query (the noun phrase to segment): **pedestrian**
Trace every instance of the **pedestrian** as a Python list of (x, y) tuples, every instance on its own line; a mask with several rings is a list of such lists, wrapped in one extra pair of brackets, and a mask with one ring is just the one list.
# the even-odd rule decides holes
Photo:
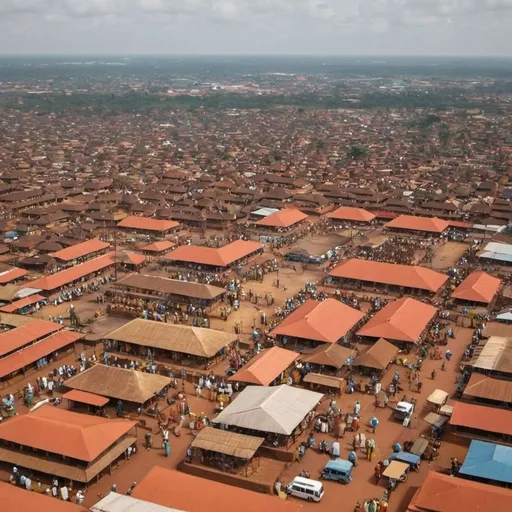
[(437, 373), (435, 369), (433, 369), (431, 375), (432, 380), (435, 380)]
[(441, 366), (441, 370), (444, 371), (446, 370), (446, 360), (443, 360), (443, 362)]
[(375, 434), (376, 430), (377, 427), (379, 423), (378, 419), (374, 416), (375, 417), (372, 417), (370, 421), (370, 425), (372, 429), (373, 434)]
[(356, 465), (357, 467), (357, 462), (358, 460), (357, 455), (355, 451), (351, 451), (348, 457), (349, 462), (351, 462), (355, 468)]
[(354, 416), (359, 416), (360, 412), (360, 410), (361, 406), (359, 401), (357, 399), (354, 408)]
[(152, 437), (152, 433), (150, 432), (146, 432), (145, 437), (145, 442), (146, 448), (149, 452), (149, 450), (152, 446), (153, 439)]
[(380, 480), (382, 473), (382, 462), (379, 461), (375, 467), (375, 471), (374, 471), (376, 479), (376, 483), (378, 484)]
[(165, 452), (165, 456), (168, 457), (170, 456), (170, 445), (168, 440), (165, 440), (163, 444), (164, 452)]

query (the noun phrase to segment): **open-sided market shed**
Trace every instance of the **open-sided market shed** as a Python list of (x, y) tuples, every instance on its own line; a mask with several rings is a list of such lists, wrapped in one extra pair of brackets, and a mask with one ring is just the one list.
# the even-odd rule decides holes
[(111, 366), (101, 364), (97, 364), (88, 369), (65, 381), (66, 388), (74, 389), (136, 404), (144, 404), (150, 400), (164, 388), (170, 384), (170, 379), (164, 376)]
[(308, 354), (302, 355), (302, 360), (307, 363), (318, 373), (325, 373), (326, 368), (328, 373), (338, 374), (344, 366), (349, 366), (351, 363), (355, 355), (354, 349), (347, 347), (343, 347), (337, 344), (321, 344)]
[(409, 346), (418, 342), (431, 322), (437, 314), (437, 309), (432, 306), (408, 297), (390, 302), (373, 316), (356, 334), (363, 338), (384, 338), (401, 346)]
[(459, 475), (487, 483), (499, 482), (503, 484), (512, 484), (512, 447), (476, 440), (472, 440), (471, 444), (464, 460), (463, 464), (459, 470)]
[(375, 372), (384, 372), (393, 360), (398, 352), (398, 348), (383, 338), (381, 338), (365, 352), (361, 354), (353, 361), (352, 366), (361, 368), (365, 368)]
[(199, 365), (203, 366), (207, 365), (219, 356), (239, 338), (236, 334), (210, 329), (180, 325), (141, 319), (134, 320), (104, 336), (108, 352), (116, 351), (125, 354), (146, 357), (149, 350), (156, 361), (182, 364), (183, 360), (190, 364), (195, 362)]
[(334, 299), (328, 299), (324, 301), (317, 301), (309, 299), (289, 315), (276, 327), (269, 334), (279, 338), (284, 346), (294, 342), (316, 346), (320, 343), (334, 344), (347, 341), (353, 331), (365, 316), (363, 312), (350, 307)]
[(281, 382), (281, 377), (290, 367), (299, 356), (299, 354), (279, 347), (273, 347), (263, 351), (252, 359), (227, 380), (249, 384), (267, 386), (272, 384)]
[(500, 377), (510, 379), (512, 376), (512, 338), (496, 336), (491, 336), (482, 348), (477, 347), (473, 360), (468, 364), (477, 372), (484, 373), (491, 376)]
[(272, 387), (250, 386), (244, 389), (233, 402), (227, 407), (211, 422), (240, 430), (246, 434), (263, 435), (268, 442), (276, 441), (280, 444), (285, 444), (288, 440), (296, 438), (309, 424), (312, 417), (312, 413), (322, 398), (323, 394), (285, 385)]
[(0, 424), (0, 461), (40, 473), (74, 482), (88, 483), (94, 478), (98, 478), (103, 470), (112, 468), (112, 463), (125, 454), (127, 448), (136, 444), (137, 437), (128, 433), (136, 426), (136, 422), (123, 419), (108, 419), (96, 416), (76, 413), (48, 405), (44, 405), (30, 414), (18, 415)]
[(208, 465), (224, 470), (238, 469), (251, 461), (264, 441), (264, 437), (255, 437), (210, 427), (206, 427), (198, 433), (198, 434), (191, 444), (191, 447), (201, 452), (203, 461)]

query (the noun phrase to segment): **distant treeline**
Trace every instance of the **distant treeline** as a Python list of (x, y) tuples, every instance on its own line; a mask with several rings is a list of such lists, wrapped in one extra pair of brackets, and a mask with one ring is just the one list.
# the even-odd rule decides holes
[[(241, 109), (268, 109), (283, 106), (302, 108), (334, 109), (343, 108), (360, 109), (389, 108), (425, 108), (429, 109), (470, 108), (489, 108), (490, 103), (474, 102), (462, 94), (452, 91), (445, 93), (441, 90), (427, 94), (420, 91), (408, 90), (397, 92), (382, 92), (363, 94), (356, 98), (351, 98), (341, 95), (325, 95), (318, 93), (310, 93), (291, 95), (280, 94), (270, 95), (252, 95), (218, 92), (201, 97), (188, 95), (170, 96), (140, 92), (131, 92), (124, 94), (97, 94), (81, 93), (68, 95), (64, 94), (36, 94), (14, 95), (8, 94), (0, 95), (0, 107), (25, 111), (34, 111), (41, 114), (81, 113), (85, 115), (101, 114), (114, 115), (125, 113), (148, 113), (157, 110), (189, 109), (193, 110), (201, 108), (212, 110)], [(18, 102), (21, 97), (24, 103)]]

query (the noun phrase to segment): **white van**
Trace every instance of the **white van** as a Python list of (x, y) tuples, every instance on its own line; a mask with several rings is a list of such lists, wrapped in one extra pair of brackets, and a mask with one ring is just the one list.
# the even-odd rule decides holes
[(291, 483), (287, 487), (287, 494), (293, 496), (310, 501), (320, 502), (324, 494), (324, 490), (321, 482), (303, 477), (295, 477)]

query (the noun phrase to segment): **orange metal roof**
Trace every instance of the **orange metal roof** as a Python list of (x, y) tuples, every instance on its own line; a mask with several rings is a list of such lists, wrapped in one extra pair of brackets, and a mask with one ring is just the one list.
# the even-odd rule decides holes
[[(71, 502), (67, 502), (34, 492), (27, 492), (26, 490), (8, 483), (0, 482), (0, 502), (2, 505), (2, 509), (6, 511), (27, 512), (89, 512), (89, 509)], [(36, 486), (33, 480), (33, 488)]]
[(406, 230), (428, 232), (437, 233), (441, 233), (447, 229), (450, 225), (448, 221), (434, 217), (433, 218), (427, 217), (410, 216), (406, 215), (400, 215), (400, 216), (387, 223), (384, 228), (402, 229)]
[(160, 252), (167, 250), (172, 249), (176, 244), (170, 241), (165, 240), (163, 241), (157, 241), (147, 245), (141, 249), (145, 251)]
[(472, 224), (470, 223), (458, 221), (448, 221), (450, 227), (468, 229), (472, 228)]
[(42, 337), (60, 330), (64, 327), (63, 326), (55, 323), (42, 320), (35, 320), (35, 321), (28, 323), (0, 334), (0, 356), (6, 354), (31, 343)]
[(191, 512), (223, 512), (232, 511), (259, 512), (266, 510), (276, 512), (297, 512), (303, 508), (299, 502), (292, 500), (281, 501), (278, 497), (246, 490), (242, 488), (224, 484), (208, 479), (201, 478), (184, 473), (154, 466), (146, 476), (133, 490), (132, 497), (168, 507)]
[(87, 241), (74, 245), (53, 253), (49, 255), (59, 260), (66, 261), (70, 261), (87, 255), (93, 253), (110, 248), (110, 244), (102, 241), (98, 239), (92, 239)]
[(69, 345), (84, 336), (82, 334), (66, 330), (62, 330), (22, 350), (0, 359), (0, 378), (11, 374), (31, 364), (48, 355)]
[(238, 240), (219, 248), (217, 248), (183, 245), (165, 255), (166, 259), (177, 261), (223, 267), (227, 266), (245, 257), (250, 255), (263, 248), (262, 244), (258, 242)]
[(384, 338), (390, 340), (403, 341), (412, 343), (416, 342), (423, 331), (436, 314), (437, 310), (435, 307), (407, 297), (388, 303), (384, 308), (379, 311), (357, 332), (357, 335), (376, 338)]
[(256, 222), (255, 221), (255, 225), (262, 226), (287, 228), (304, 220), (308, 218), (308, 216), (299, 210), (294, 208), (288, 208), (276, 212)]
[(12, 313), (26, 306), (34, 304), (37, 302), (45, 299), (46, 298), (38, 294), (34, 294), (19, 300), (15, 301), (12, 303), (1, 308), (0, 307), (0, 312)]
[(0, 274), (0, 284), (5, 284), (25, 276), (28, 275), (29, 272), (23, 269), (15, 267), (1, 273)]
[(146, 256), (135, 252), (127, 251), (125, 252), (119, 253), (115, 256), (117, 264), (118, 263), (131, 264), (135, 265), (139, 265), (143, 264), (146, 260)]
[(501, 280), (481, 271), (470, 273), (465, 279), (452, 293), (452, 298), (483, 303), (490, 303), (498, 291), (501, 285)]
[(376, 218), (374, 214), (364, 209), (360, 208), (342, 206), (336, 210), (328, 214), (327, 217), (332, 219), (341, 220), (361, 222), (369, 222)]
[(134, 216), (129, 216), (117, 223), (117, 227), (143, 230), (158, 231), (165, 231), (177, 228), (181, 225), (177, 222), (170, 220), (158, 219)]
[(362, 312), (352, 308), (334, 299), (328, 299), (324, 301), (317, 301), (310, 299), (303, 304), (284, 319), (277, 327), (272, 330), (270, 334), (274, 336), (278, 335), (313, 340), (326, 343), (336, 343), (354, 327), (366, 315)]
[(299, 357), (298, 353), (278, 347), (273, 347), (263, 351), (255, 357), (228, 379), (229, 380), (249, 383), (257, 385), (267, 386), (273, 381), (295, 361)]
[(0, 424), (0, 439), (11, 442), (87, 462), (93, 461), (137, 424), (136, 422), (123, 419), (111, 419), (71, 412), (67, 410), (45, 405), (30, 414), (16, 416)]
[(363, 281), (365, 282), (385, 284), (425, 290), (432, 292), (437, 292), (445, 283), (449, 278), (445, 275), (437, 272), (420, 266), (415, 266), (401, 265), (390, 263), (378, 262), (353, 258), (345, 261), (336, 266), (329, 274), (328, 276)]
[(96, 394), (75, 389), (73, 389), (63, 395), (62, 394), (62, 398), (77, 402), (95, 406), (97, 407), (101, 407), (105, 405), (109, 402), (109, 398), (104, 397)]
[(108, 267), (114, 265), (114, 263), (108, 254), (88, 261), (83, 263), (53, 274), (48, 275), (44, 277), (30, 282), (29, 286), (47, 291), (51, 291), (77, 280), (90, 274)]
[(433, 472), (429, 472), (423, 484), (414, 496), (408, 507), (409, 512), (490, 512), (512, 510), (512, 491), (508, 489)]
[(512, 411), (477, 405), (469, 404), (461, 402), (457, 402), (454, 407), (450, 422), (451, 425), (475, 429), (497, 434), (512, 435)]

